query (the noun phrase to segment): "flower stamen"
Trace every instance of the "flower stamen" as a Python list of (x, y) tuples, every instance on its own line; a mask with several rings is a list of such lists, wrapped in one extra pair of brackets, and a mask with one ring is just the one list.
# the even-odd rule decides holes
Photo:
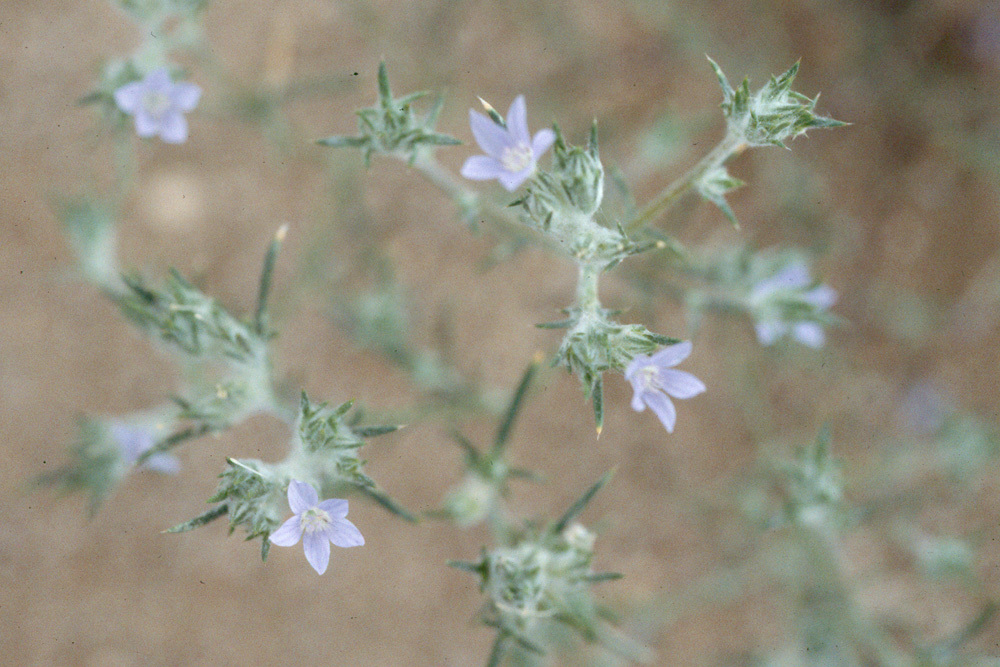
[(156, 90), (146, 92), (143, 98), (143, 108), (151, 115), (157, 118), (162, 117), (171, 107), (171, 102), (169, 97), (166, 93)]
[(534, 156), (531, 147), (524, 143), (520, 143), (513, 146), (506, 147), (503, 151), (500, 161), (502, 168), (511, 173), (518, 173), (530, 167), (534, 160)]

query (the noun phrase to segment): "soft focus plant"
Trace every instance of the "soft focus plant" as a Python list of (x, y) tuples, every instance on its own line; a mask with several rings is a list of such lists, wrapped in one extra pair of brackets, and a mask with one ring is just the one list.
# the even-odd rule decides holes
[[(606, 167), (599, 152), (597, 120), (581, 144), (573, 145), (557, 123), (531, 134), (527, 96), (516, 95), (504, 116), (484, 101), (485, 114), (469, 110), (469, 132), (482, 154), (470, 154), (459, 139), (436, 128), (445, 99), (422, 92), (394, 96), (385, 62), (378, 64), (376, 103), (357, 112), (357, 133), (318, 139), (325, 147), (357, 150), (368, 167), (376, 157), (392, 157), (413, 169), (455, 202), (458, 220), (474, 231), (485, 223), (516, 245), (535, 244), (576, 276), (576, 289), (564, 297), (563, 319), (536, 325), (556, 332), (546, 353), (531, 362), (507, 401), (494, 401), (435, 352), (414, 346), (404, 297), (388, 259), (375, 248), (363, 249), (381, 267), (374, 284), (360, 290), (338, 282), (334, 318), (348, 329), (357, 344), (383, 353), (444, 411), (411, 409), (418, 423), (443, 416), (463, 455), (461, 477), (430, 515), (462, 529), (485, 523), (493, 538), (476, 559), (450, 563), (475, 576), (485, 600), (480, 619), (496, 633), (487, 664), (543, 665), (554, 652), (573, 653), (564, 640), (567, 633), (605, 650), (605, 660), (655, 661), (650, 649), (616, 629), (615, 613), (594, 594), (594, 587), (622, 575), (593, 570), (598, 535), (577, 520), (611, 475), (605, 475), (554, 521), (523, 520), (510, 507), (516, 479), (542, 482), (551, 471), (531, 471), (510, 461), (513, 425), (527, 403), (542, 358), (578, 377), (600, 436), (607, 408), (604, 382), (620, 375), (634, 411), (652, 410), (668, 436), (695, 413), (703, 423), (714, 419), (704, 401), (686, 401), (707, 391), (701, 380), (676, 366), (692, 355), (713, 366), (717, 358), (697, 337), (705, 312), (737, 314), (751, 326), (761, 347), (787, 339), (815, 349), (825, 346), (838, 293), (815, 276), (814, 257), (795, 247), (756, 249), (744, 242), (720, 246), (692, 243), (656, 225), (689, 192), (709, 202), (738, 230), (737, 216), (725, 195), (745, 183), (728, 173), (728, 162), (752, 147), (781, 146), (812, 129), (843, 125), (816, 113), (817, 100), (792, 90), (798, 63), (753, 91), (745, 78), (735, 89), (714, 61), (710, 62), (722, 91), (723, 138), (699, 162), (638, 206), (621, 170)], [(280, 461), (227, 457), (208, 509), (166, 532), (185, 532), (224, 517), (249, 540), (260, 538), (263, 560), (272, 546), (302, 545), (307, 562), (321, 575), (330, 565), (331, 546), (362, 546), (370, 506), (347, 499), (365, 499), (407, 521), (418, 520), (371, 477), (361, 451), (370, 438), (396, 432), (397, 424), (362, 425), (363, 413), (350, 400), (331, 407), (290, 389), (292, 382), (272, 362), (271, 281), (288, 226), (279, 227), (265, 253), (253, 312), (236, 314), (175, 270), (161, 280), (120, 269), (116, 229), (123, 199), (133, 186), (131, 153), (140, 145), (122, 131), (131, 116), (135, 134), (173, 144), (200, 139), (188, 130), (186, 114), (198, 123), (202, 89), (191, 81), (202, 80), (207, 97), (222, 96), (222, 85), (209, 84), (211, 68), (185, 70), (177, 62), (207, 63), (202, 21), (208, 0), (121, 0), (115, 3), (138, 24), (144, 40), (133, 54), (107, 61), (85, 101), (100, 105), (120, 151), (116, 196), (65, 199), (59, 209), (83, 278), (99, 289), (144, 336), (182, 371), (180, 386), (163, 403), (131, 415), (83, 418), (66, 466), (38, 478), (39, 483), (88, 494), (92, 511), (134, 471), (187, 472), (178, 448), (262, 415), (286, 425), (288, 449)], [(791, 456), (763, 460), (740, 493), (740, 507), (754, 548), (771, 538), (794, 566), (771, 573), (803, 610), (790, 664), (954, 664), (955, 646), (914, 642), (911, 651), (902, 649), (849, 597), (838, 555), (843, 539), (867, 514), (852, 505), (843, 462), (833, 455), (832, 432), (826, 427)], [(601, 300), (603, 277), (652, 267), (651, 294), (674, 298), (693, 330), (659, 334)], [(942, 420), (933, 450), (947, 470), (960, 478), (996, 451), (996, 437), (972, 418)], [(909, 533), (907, 538), (927, 573), (970, 572), (971, 549), (962, 540)], [(489, 448), (476, 447), (455, 424), (464, 411), (498, 413), (499, 425)], [(436, 157), (441, 149), (465, 160), (457, 176)], [(642, 423), (625, 411), (614, 428), (627, 432)], [(777, 650), (752, 664), (783, 664)], [(577, 406), (565, 406), (567, 421), (584, 418)], [(763, 545), (749, 559), (769, 559), (773, 552)], [(568, 443), (584, 458), (591, 443)], [(634, 507), (624, 514), (643, 516), (657, 509)], [(842, 602), (833, 613), (816, 600)], [(845, 614), (852, 622), (836, 625), (835, 614)], [(147, 142), (141, 150), (168, 150)]]

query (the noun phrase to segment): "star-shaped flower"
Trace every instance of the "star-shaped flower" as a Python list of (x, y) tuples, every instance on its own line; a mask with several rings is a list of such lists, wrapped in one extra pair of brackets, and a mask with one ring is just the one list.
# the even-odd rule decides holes
[(485, 154), (467, 158), (461, 170), (463, 176), (472, 180), (484, 180), (497, 179), (503, 187), (512, 192), (533, 175), (537, 167), (537, 159), (550, 148), (555, 139), (555, 133), (550, 129), (542, 129), (531, 138), (527, 123), (525, 97), (521, 95), (514, 100), (507, 114), (506, 127), (478, 112), (470, 109), (470, 124), (474, 137)]
[(294, 546), (302, 538), (306, 559), (318, 574), (323, 574), (328, 566), (331, 542), (340, 548), (364, 545), (364, 538), (354, 524), (345, 518), (348, 513), (348, 501), (343, 499), (330, 499), (319, 502), (316, 490), (308, 483), (292, 480), (288, 488), (288, 501), (294, 515), (269, 536), (270, 541), (279, 546)]
[[(139, 457), (155, 445), (155, 436), (153, 430), (147, 427), (119, 422), (113, 422), (108, 427), (112, 438), (120, 451), (124, 462), (129, 465), (135, 464)], [(154, 454), (144, 461), (142, 467), (162, 473), (174, 474), (179, 471), (180, 465), (176, 457), (163, 453)]]
[(642, 411), (648, 406), (653, 410), (668, 432), (672, 433), (676, 419), (676, 410), (670, 398), (687, 399), (705, 391), (706, 387), (699, 379), (688, 372), (671, 369), (690, 355), (692, 348), (691, 342), (686, 341), (662, 349), (651, 356), (637, 355), (625, 369), (625, 378), (632, 384), (634, 395), (631, 403), (633, 410)]
[(816, 313), (828, 310), (836, 301), (838, 293), (832, 288), (824, 283), (809, 290), (805, 290), (812, 282), (807, 265), (803, 262), (796, 261), (787, 265), (772, 276), (757, 283), (750, 292), (749, 301), (752, 309), (760, 313), (755, 329), (759, 342), (767, 347), (789, 333), (799, 342), (809, 347), (818, 348), (825, 344), (825, 334), (821, 324), (810, 320), (790, 321), (783, 319), (780, 310), (775, 310), (770, 304), (790, 298), (811, 307)]
[(142, 139), (158, 135), (164, 142), (176, 144), (184, 142), (188, 136), (188, 125), (183, 114), (194, 109), (200, 98), (202, 90), (196, 84), (186, 82), (172, 83), (167, 68), (160, 68), (148, 74), (143, 80), (129, 83), (117, 89), (114, 93), (114, 98), (119, 109), (135, 118), (136, 132)]

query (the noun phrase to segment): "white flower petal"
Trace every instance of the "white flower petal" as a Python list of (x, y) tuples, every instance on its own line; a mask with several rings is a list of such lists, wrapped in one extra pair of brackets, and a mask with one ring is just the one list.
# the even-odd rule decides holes
[(284, 522), (278, 529), (271, 533), (269, 538), (271, 542), (279, 546), (287, 547), (295, 545), (301, 537), (302, 532), (299, 515), (295, 515)]
[(310, 484), (296, 480), (291, 480), (288, 489), (288, 500), (291, 510), (296, 514), (301, 514), (314, 507), (318, 504), (318, 495), (316, 491)]
[(167, 454), (161, 453), (152, 455), (144, 462), (143, 467), (154, 471), (166, 474), (175, 474), (179, 472), (181, 467), (179, 462), (174, 456)]
[(143, 81), (146, 87), (147, 91), (153, 91), (168, 94), (172, 85), (169, 71), (166, 67), (161, 67), (149, 73)]
[(184, 143), (188, 136), (188, 126), (185, 117), (178, 111), (172, 111), (165, 114), (160, 120), (159, 135), (165, 143), (176, 144)]
[(342, 518), (332, 523), (326, 530), (327, 538), (336, 546), (345, 548), (365, 545), (365, 539), (355, 525), (348, 520)]
[(793, 261), (780, 269), (773, 275), (757, 283), (751, 291), (750, 300), (756, 302), (764, 299), (775, 291), (806, 288), (811, 282), (808, 266), (802, 261)]
[(160, 129), (160, 125), (159, 121), (140, 106), (134, 116), (137, 135), (142, 138), (148, 138), (156, 135)]
[(664, 392), (670, 396), (679, 399), (688, 399), (706, 391), (706, 387), (698, 378), (687, 372), (671, 369), (660, 371), (659, 378), (659, 383)]
[(468, 157), (461, 169), (461, 175), (466, 178), (472, 180), (489, 180), (497, 178), (504, 171), (499, 161), (492, 157), (482, 155)]
[(634, 379), (637, 372), (644, 367), (651, 364), (651, 357), (641, 354), (637, 354), (625, 369), (624, 377), (635, 385)]
[(665, 394), (654, 391), (650, 391), (643, 394), (643, 398), (647, 405), (652, 409), (668, 432), (672, 433), (674, 429), (676, 418), (676, 411), (672, 402)]
[(489, 118), (470, 109), (470, 127), (477, 142), (484, 153), (499, 160), (503, 155), (504, 150), (508, 147), (514, 145), (506, 130), (495, 123)]
[(634, 392), (633, 397), (631, 401), (631, 405), (632, 409), (638, 412), (641, 412), (645, 409), (646, 405), (643, 399), (643, 390), (640, 388), (635, 388)]
[(307, 560), (320, 576), (324, 573), (328, 566), (330, 554), (330, 541), (323, 530), (315, 532), (306, 533), (303, 538), (304, 552)]
[(803, 300), (819, 309), (828, 309), (834, 305), (837, 299), (837, 292), (830, 286), (823, 284), (811, 290), (803, 295)]
[(139, 80), (131, 83), (123, 85), (114, 92), (114, 99), (116, 104), (120, 110), (128, 114), (135, 114), (140, 107), (145, 93), (145, 84)]
[(773, 344), (788, 331), (787, 325), (779, 321), (764, 321), (756, 323), (755, 329), (758, 340), (763, 346), (769, 346)]
[(515, 143), (527, 145), (531, 143), (531, 138), (527, 123), (526, 110), (526, 103), (523, 95), (520, 95), (515, 98), (510, 107), (505, 121), (510, 135)]
[(536, 133), (531, 143), (533, 155), (536, 160), (542, 156), (552, 145), (555, 139), (555, 134), (553, 130), (549, 129), (542, 129)]
[(691, 354), (692, 348), (692, 344), (689, 340), (680, 343), (668, 346), (660, 350), (650, 357), (651, 362), (662, 369), (674, 366), (684, 360)]
[(533, 163), (529, 168), (516, 173), (503, 171), (496, 177), (504, 188), (511, 192), (515, 191), (525, 181), (532, 175), (535, 169), (535, 165)]
[(201, 88), (195, 84), (187, 82), (181, 82), (173, 86), (169, 96), (174, 108), (180, 111), (187, 112), (193, 110), (197, 105), (200, 99), (202, 92)]
[(793, 336), (801, 343), (813, 348), (819, 348), (823, 346), (825, 342), (825, 334), (821, 326), (815, 322), (800, 322), (795, 324), (792, 329)]
[(318, 503), (317, 507), (330, 515), (333, 520), (340, 519), (347, 516), (348, 512), (348, 501), (344, 499), (329, 499)]

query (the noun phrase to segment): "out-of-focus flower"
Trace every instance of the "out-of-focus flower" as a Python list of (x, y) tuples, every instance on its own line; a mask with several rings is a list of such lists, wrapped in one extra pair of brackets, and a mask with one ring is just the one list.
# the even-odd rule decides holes
[(804, 262), (794, 261), (771, 276), (757, 283), (752, 289), (748, 298), (749, 305), (757, 320), (755, 328), (759, 342), (767, 347), (789, 333), (799, 342), (813, 348), (823, 347), (825, 340), (825, 333), (820, 323), (812, 320), (799, 319), (793, 314), (809, 311), (820, 313), (827, 310), (836, 302), (837, 292), (825, 283), (807, 290), (812, 283), (808, 267)]
[(330, 555), (330, 543), (342, 547), (362, 546), (365, 540), (355, 525), (345, 518), (348, 513), (348, 501), (343, 499), (330, 499), (319, 502), (317, 491), (308, 483), (292, 480), (288, 488), (288, 501), (294, 515), (270, 535), (270, 541), (279, 546), (294, 546), (302, 538), (306, 559), (318, 574), (323, 574), (327, 568)]
[(692, 349), (691, 341), (685, 341), (662, 349), (651, 356), (637, 355), (625, 369), (625, 378), (632, 384), (634, 395), (631, 403), (633, 410), (642, 411), (648, 406), (653, 410), (668, 432), (672, 433), (676, 419), (676, 410), (670, 398), (687, 399), (705, 391), (706, 387), (699, 379), (687, 372), (671, 369), (676, 365), (688, 357)]
[(461, 485), (449, 492), (445, 500), (445, 510), (458, 526), (467, 527), (478, 524), (486, 518), (498, 500), (498, 490), (496, 485), (485, 479), (479, 474), (471, 473), (466, 476)]
[(556, 134), (550, 129), (539, 130), (532, 139), (527, 125), (525, 97), (521, 95), (514, 100), (508, 112), (505, 126), (478, 112), (470, 109), (470, 125), (475, 139), (486, 155), (472, 156), (467, 159), (461, 170), (462, 176), (474, 180), (486, 180), (497, 179), (503, 187), (512, 192), (535, 173), (538, 158), (552, 146)]
[(907, 389), (901, 399), (899, 406), (899, 422), (905, 427), (919, 435), (931, 435), (939, 431), (949, 415), (954, 409), (948, 397), (944, 394), (929, 380), (922, 380)]
[[(154, 446), (156, 439), (152, 428), (120, 422), (113, 422), (108, 427), (113, 440), (120, 450), (123, 461), (129, 465), (135, 464), (139, 457)], [(162, 452), (151, 456), (143, 462), (142, 467), (162, 473), (175, 474), (180, 470), (180, 464), (174, 456)]]
[(202, 90), (196, 84), (185, 82), (173, 83), (167, 68), (160, 68), (148, 74), (143, 80), (129, 83), (117, 89), (114, 93), (114, 99), (119, 109), (135, 118), (136, 133), (143, 138), (158, 136), (165, 142), (175, 144), (184, 142), (188, 136), (188, 124), (183, 114), (191, 111), (197, 106)]

